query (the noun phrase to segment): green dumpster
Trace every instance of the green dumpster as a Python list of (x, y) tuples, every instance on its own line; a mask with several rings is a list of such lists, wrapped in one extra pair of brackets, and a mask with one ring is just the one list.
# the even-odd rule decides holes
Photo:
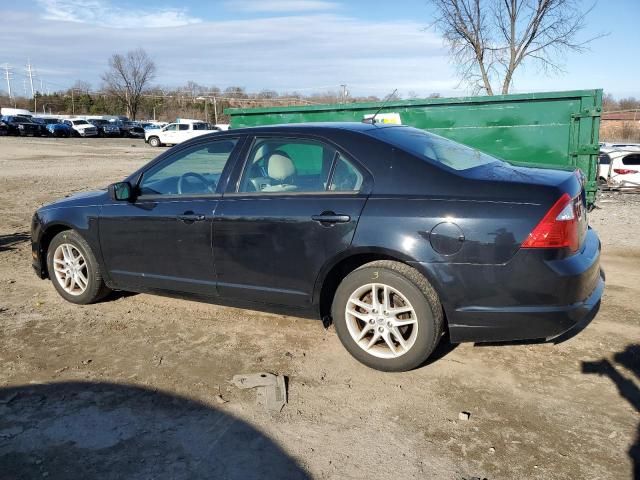
[(242, 109), (231, 108), (224, 111), (230, 116), (231, 128), (237, 128), (273, 124), (309, 122), (364, 121), (382, 108), (375, 121), (394, 123), (399, 122), (432, 132), (465, 144), (513, 163), (564, 169), (579, 167), (587, 179), (586, 188), (588, 204), (594, 204), (597, 190), (597, 161), (599, 150), (599, 127), (602, 102), (602, 89), (575, 91), (468, 97), (423, 99), (402, 101), (301, 106)]

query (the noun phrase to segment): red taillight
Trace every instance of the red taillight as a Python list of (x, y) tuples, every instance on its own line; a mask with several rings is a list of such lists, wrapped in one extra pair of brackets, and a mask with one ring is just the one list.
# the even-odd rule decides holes
[(568, 247), (572, 251), (576, 251), (579, 246), (579, 233), (578, 218), (575, 211), (572, 198), (565, 192), (556, 203), (551, 208), (525, 240), (522, 244), (522, 248), (561, 248)]
[(614, 169), (614, 171), (616, 174), (620, 174), (622, 175), (627, 174), (631, 174), (638, 173), (638, 171), (637, 170), (629, 169)]

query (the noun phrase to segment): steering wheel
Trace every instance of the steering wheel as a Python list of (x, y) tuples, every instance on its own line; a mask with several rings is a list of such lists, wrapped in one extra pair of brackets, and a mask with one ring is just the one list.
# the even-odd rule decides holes
[[(214, 193), (215, 191), (215, 182), (211, 182), (206, 179), (203, 175), (193, 172), (186, 172), (179, 177), (177, 184), (177, 190), (178, 194), (183, 194), (184, 182), (186, 178), (190, 177), (194, 178), (203, 184), (207, 192)], [(184, 192), (185, 193), (207, 193), (205, 192)]]

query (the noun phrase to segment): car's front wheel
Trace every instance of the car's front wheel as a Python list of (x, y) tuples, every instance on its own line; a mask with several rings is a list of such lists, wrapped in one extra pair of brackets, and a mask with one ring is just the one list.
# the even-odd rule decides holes
[(161, 145), (160, 139), (158, 137), (154, 136), (152, 137), (150, 137), (148, 141), (149, 145), (153, 147), (160, 147)]
[(76, 232), (70, 229), (60, 233), (53, 238), (49, 246), (47, 257), (48, 272), (54, 286), (60, 295), (70, 302), (78, 304), (88, 304), (98, 301), (111, 291), (105, 284), (102, 276), (100, 267), (88, 243)]
[(443, 311), (436, 292), (423, 275), (413, 268), (403, 263), (385, 260), (368, 263), (350, 273), (340, 284), (334, 297), (332, 308), (332, 316), (338, 336), (345, 347), (358, 361), (374, 369), (385, 371), (404, 371), (413, 369), (423, 363), (434, 350), (443, 333)]

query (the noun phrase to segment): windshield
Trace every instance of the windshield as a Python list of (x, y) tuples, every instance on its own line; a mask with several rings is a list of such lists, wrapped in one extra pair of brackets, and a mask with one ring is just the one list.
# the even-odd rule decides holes
[(89, 122), (88, 122), (84, 120), (75, 120), (74, 123), (74, 125), (89, 125)]
[(92, 120), (89, 122), (99, 125), (105, 125), (109, 123), (107, 120), (95, 119), (96, 120)]
[(450, 168), (460, 171), (501, 161), (497, 158), (443, 137), (419, 129), (404, 127), (391, 127), (387, 128), (381, 128), (371, 131), (372, 135), (419, 157), (425, 159), (438, 162)]

